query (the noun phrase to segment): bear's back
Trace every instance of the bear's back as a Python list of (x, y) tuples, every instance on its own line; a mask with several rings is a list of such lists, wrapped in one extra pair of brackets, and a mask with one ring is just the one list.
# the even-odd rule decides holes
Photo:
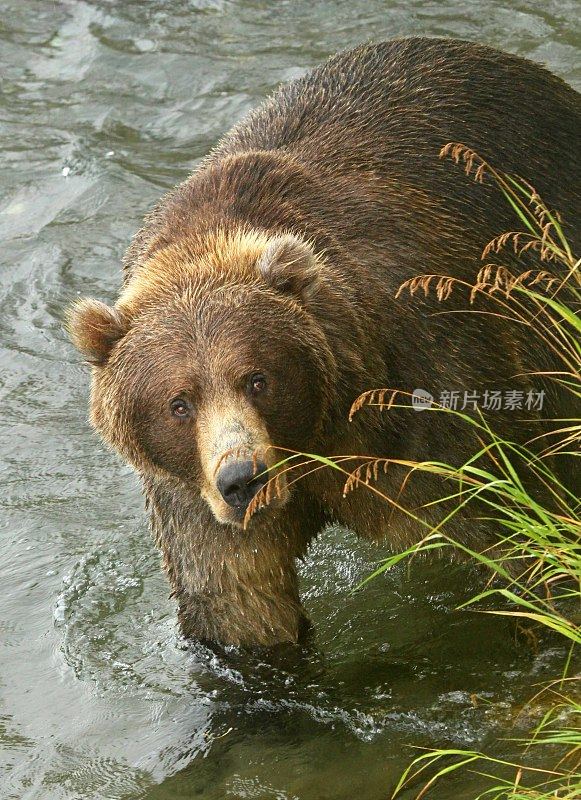
[(437, 154), (446, 142), (461, 142), (503, 170), (529, 177), (547, 201), (578, 219), (580, 164), (581, 96), (560, 79), (533, 62), (474, 43), (444, 39), (412, 38), (365, 45), (336, 55), (300, 79), (283, 86), (224, 137), (209, 160), (251, 150), (281, 151), (322, 173), (351, 174), (357, 170), (402, 177), (408, 184), (434, 190), (433, 179), (443, 177)]
[[(447, 142), (462, 142), (496, 167), (528, 179), (548, 205), (562, 212), (566, 232), (575, 253), (581, 248), (581, 180), (579, 134), (581, 127), (581, 96), (560, 79), (533, 62), (474, 43), (443, 39), (412, 38), (365, 45), (336, 55), (301, 78), (283, 86), (229, 131), (189, 178), (162, 199), (133, 240), (125, 258), (126, 276), (155, 250), (189, 235), (195, 227), (232, 224), (270, 229), (291, 229), (329, 248), (332, 236), (341, 238), (350, 247), (386, 247), (389, 242), (392, 278), (396, 285), (433, 259), (449, 261), (449, 250), (472, 252), (477, 260), (487, 241), (515, 225), (514, 213), (490, 183), (479, 186), (437, 156)], [(411, 230), (417, 258), (407, 265)], [(454, 227), (455, 231), (444, 240), (437, 232)]]

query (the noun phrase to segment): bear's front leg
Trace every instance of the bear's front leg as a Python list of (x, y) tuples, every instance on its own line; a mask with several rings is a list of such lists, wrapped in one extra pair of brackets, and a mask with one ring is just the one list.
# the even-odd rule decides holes
[[(186, 638), (193, 638), (226, 644), (270, 646), (281, 642), (297, 642), (309, 624), (299, 598), (295, 559), (288, 559), (286, 553), (271, 552), (266, 563), (258, 563), (245, 547), (233, 549), (229, 556), (221, 558), (219, 570), (212, 576), (212, 580), (195, 585), (189, 579), (189, 574), (182, 575), (181, 585), (176, 592), (179, 608), (178, 617), (182, 632)], [(205, 554), (200, 560), (205, 563)]]
[(297, 642), (309, 624), (299, 598), (296, 559), (303, 556), (310, 540), (320, 529), (322, 522), (316, 513), (302, 513), (298, 503), (292, 503), (275, 513), (266, 508), (251, 518), (246, 529), (217, 522), (203, 500), (188, 498), (175, 491), (150, 486), (146, 491), (154, 536), (162, 552), (164, 568), (173, 588), (172, 596), (178, 601), (180, 626), (185, 637), (236, 645), (257, 645), (268, 646), (284, 642)]

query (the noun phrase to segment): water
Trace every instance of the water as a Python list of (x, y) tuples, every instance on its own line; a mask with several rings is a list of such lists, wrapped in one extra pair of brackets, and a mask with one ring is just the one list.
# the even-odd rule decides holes
[[(88, 377), (61, 331), (62, 308), (80, 293), (111, 301), (120, 282), (119, 258), (145, 211), (163, 190), (181, 179), (231, 124), (280, 82), (297, 76), (332, 52), (366, 39), (418, 33), (465, 36), (543, 61), (574, 85), (580, 87), (578, 7), (575, 0), (540, 2), (354, 2), (275, 2), (212, 0), (63, 2), (3, 0), (0, 21), (0, 262), (0, 470), (2, 474), (0, 560), (0, 766), (2, 798), (65, 800), (84, 798), (341, 800), (386, 798), (410, 756), (409, 746), (460, 745), (511, 755), (511, 738), (530, 722), (525, 703), (534, 684), (558, 674), (565, 655), (556, 643), (545, 642), (536, 653), (508, 622), (454, 610), (478, 580), (466, 568), (424, 563), (382, 578), (355, 596), (350, 589), (371, 570), (381, 551), (359, 544), (346, 531), (328, 531), (315, 545), (301, 573), (305, 599), (316, 633), (304, 648), (285, 648), (268, 656), (213, 652), (179, 641), (175, 616), (144, 519), (138, 486), (130, 471), (102, 448), (85, 423)], [(445, 800), (471, 798), (480, 779), (464, 773), (444, 782), (436, 796)]]

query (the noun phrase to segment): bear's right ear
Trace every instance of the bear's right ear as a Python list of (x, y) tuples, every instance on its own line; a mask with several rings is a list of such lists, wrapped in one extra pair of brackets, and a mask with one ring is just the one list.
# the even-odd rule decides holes
[(319, 266), (316, 257), (310, 244), (291, 234), (283, 234), (272, 238), (262, 254), (258, 262), (258, 269), (262, 276), (273, 288), (282, 293), (290, 294), (303, 301), (308, 301), (316, 293), (319, 282)]
[(129, 330), (129, 321), (122, 312), (99, 301), (85, 298), (78, 301), (67, 311), (65, 322), (65, 327), (74, 345), (88, 362), (96, 366), (103, 366), (107, 361), (113, 347)]

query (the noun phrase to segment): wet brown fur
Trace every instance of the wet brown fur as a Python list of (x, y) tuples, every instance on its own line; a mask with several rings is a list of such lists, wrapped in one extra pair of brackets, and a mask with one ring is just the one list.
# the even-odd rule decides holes
[[(177, 601), (184, 634), (238, 645), (296, 641), (304, 624), (294, 564), (327, 521), (336, 520), (371, 540), (387, 537), (398, 547), (420, 535), (419, 525), (362, 489), (342, 498), (342, 479), (329, 469), (294, 485), (286, 501), (258, 512), (246, 530), (217, 518), (221, 506), (208, 477), (227, 444), (270, 444), (329, 455), (357, 453), (462, 464), (476, 446), (459, 420), (393, 410), (383, 415), (368, 409), (348, 422), (349, 408), (360, 393), (375, 387), (484, 390), (540, 388), (525, 372), (553, 367), (547, 353), (522, 332), (477, 315), (431, 315), (442, 310), (435, 298), (394, 297), (400, 284), (418, 274), (432, 272), (475, 279), (483, 246), (496, 235), (515, 226), (506, 203), (491, 184), (475, 185), (437, 155), (448, 141), (461, 141), (500, 168), (527, 177), (549, 205), (560, 208), (573, 246), (578, 245), (580, 95), (537, 65), (475, 44), (442, 40), (409, 39), (361, 47), (338, 55), (302, 79), (283, 88), (232, 130), (188, 179), (160, 201), (127, 251), (125, 285), (114, 310), (86, 300), (70, 313), (69, 328), (77, 346), (93, 364), (92, 423), (141, 473), (154, 532)], [(275, 373), (274, 391), (258, 404), (244, 399), (240, 377), (265, 365)], [(413, 510), (445, 491), (436, 478), (418, 474), (409, 481), (400, 502)], [(497, 411), (493, 426), (502, 435), (522, 440), (539, 433), (540, 421)], [(179, 429), (166, 419), (167, 399), (189, 391), (197, 414), (191, 425)], [(487, 546), (492, 537), (484, 522), (457, 517), (450, 532), (474, 547)], [(405, 472), (393, 468), (379, 478), (382, 490), (396, 498)], [(549, 388), (545, 416), (570, 413)], [(466, 299), (452, 295), (444, 309), (466, 308)], [(225, 435), (207, 433), (224, 417)], [(421, 515), (434, 522), (444, 512), (433, 509)]]

